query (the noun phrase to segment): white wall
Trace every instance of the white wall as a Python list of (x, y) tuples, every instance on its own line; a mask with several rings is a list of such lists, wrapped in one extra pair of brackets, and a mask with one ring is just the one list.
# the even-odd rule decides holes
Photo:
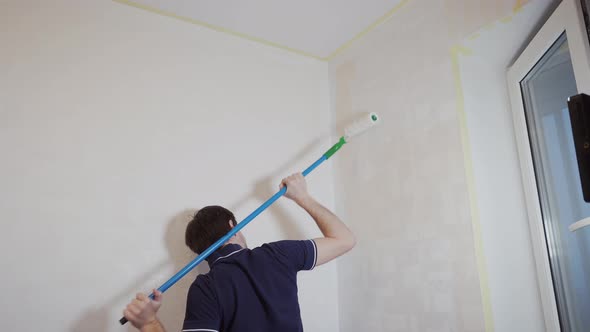
[(476, 193), (489, 279), (491, 300), (496, 331), (541, 331), (545, 330), (529, 232), (529, 228), (521, 182), (519, 165), (511, 111), (506, 83), (507, 69), (525, 46), (554, 7), (554, 2), (547, 0), (536, 0), (527, 5), (510, 20), (498, 21), (492, 26), (477, 32), (477, 38), (467, 38), (460, 44), (472, 51), (470, 55), (460, 57), (459, 62), (474, 172)]
[[(511, 13), (513, 1), (482, 1), (450, 0), (443, 3), (415, 0), (332, 62), (329, 86), (327, 65), (111, 2), (16, 1), (0, 3), (0, 208), (3, 233), (0, 282), (7, 286), (0, 300), (0, 329), (8, 331), (122, 331), (116, 322), (125, 303), (135, 293), (158, 285), (193, 257), (183, 246), (183, 233), (187, 215), (199, 206), (220, 203), (243, 217), (270, 195), (281, 176), (302, 169), (327, 147), (331, 119), (328, 110), (332, 101), (336, 128), (360, 111), (378, 111), (385, 121), (379, 129), (348, 145), (336, 159), (337, 210), (358, 234), (358, 248), (339, 261), (339, 277), (333, 263), (301, 276), (300, 298), (306, 331), (338, 331), (368, 330), (389, 331), (482, 331), (484, 318), (468, 198), (450, 48), (458, 43), (474, 51), (459, 60), (482, 239), (495, 331), (539, 331), (543, 328), (505, 85), (505, 70), (550, 5), (548, 0), (533, 0), (509, 21), (497, 22)], [(282, 238), (303, 238), (318, 235), (303, 213), (287, 202), (280, 202), (245, 229), (251, 246)], [(167, 293), (162, 316), (170, 331), (180, 328), (189, 276)], [(310, 190), (329, 206), (334, 204), (330, 161), (310, 176)], [(478, 30), (478, 39), (465, 38)]]
[[(0, 6), (0, 162), (1, 263), (0, 331), (122, 331), (117, 322), (123, 307), (137, 291), (146, 291), (160, 284), (193, 257), (182, 244), (187, 213), (208, 204), (223, 204), (243, 218), (269, 196), (282, 176), (302, 169), (328, 147), (329, 109), (328, 65), (108, 1), (1, 1)], [(300, 295), (305, 331), (338, 331), (336, 264), (327, 264), (310, 273), (301, 273)], [(317, 236), (318, 230), (305, 214), (283, 200), (244, 230), (251, 246), (278, 239)], [(169, 331), (179, 331), (184, 313), (185, 292), (192, 275), (166, 293), (162, 317)], [(310, 176), (310, 190), (329, 207), (333, 205), (331, 166), (329, 162)]]

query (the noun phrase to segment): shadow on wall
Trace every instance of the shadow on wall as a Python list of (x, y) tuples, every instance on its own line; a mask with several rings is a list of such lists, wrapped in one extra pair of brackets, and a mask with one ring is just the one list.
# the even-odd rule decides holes
[[(309, 165), (319, 156), (312, 155), (312, 153), (322, 141), (326, 140), (322, 138), (318, 138), (309, 143), (294, 156), (279, 167), (273, 172), (269, 172), (269, 175), (254, 182), (254, 189), (249, 193), (245, 195), (229, 208), (232, 211), (236, 211), (241, 206), (251, 199), (255, 198), (260, 205), (267, 200), (279, 190), (279, 184), (277, 178), (288, 176), (293, 164), (299, 161), (309, 159)], [(289, 217), (287, 211), (279, 205), (275, 204), (269, 207), (265, 213), (270, 213), (274, 220), (276, 220), (287, 239), (303, 239), (305, 235), (298, 223)], [(239, 220), (243, 219), (247, 216), (235, 216)]]
[[(163, 240), (166, 246), (170, 260), (160, 262), (137, 278), (135, 282), (122, 292), (106, 301), (102, 306), (89, 310), (74, 322), (70, 332), (108, 332), (113, 323), (121, 317), (123, 308), (120, 308), (121, 316), (114, 306), (131, 301), (130, 295), (142, 290), (138, 288), (163, 269), (173, 264), (175, 272), (179, 270), (196, 256), (185, 246), (184, 235), (186, 226), (196, 212), (196, 209), (186, 209), (172, 218), (168, 225)], [(208, 273), (209, 269), (207, 263), (202, 263), (165, 293), (164, 302), (158, 314), (164, 326), (176, 326), (184, 320), (186, 300), (186, 293), (190, 285), (198, 274)], [(269, 175), (255, 182), (253, 190), (228, 208), (234, 212), (248, 201), (254, 198), (261, 204), (278, 190), (278, 183), (274, 183), (276, 177), (290, 175), (286, 173), (294, 162), (307, 159), (323, 139), (319, 138), (308, 144), (297, 154)], [(304, 233), (298, 223), (290, 218), (288, 213), (279, 205), (272, 205), (267, 211), (279, 224), (286, 238), (291, 239), (304, 239)], [(128, 323), (120, 331), (138, 331)], [(241, 221), (245, 216), (235, 216)], [(117, 312), (117, 317), (113, 317), (112, 312)]]
[[(136, 282), (131, 285), (124, 291), (113, 297), (98, 309), (92, 309), (88, 311), (78, 320), (74, 324), (70, 332), (104, 332), (109, 331), (109, 327), (122, 316), (122, 307), (119, 314), (117, 310), (117, 317), (113, 317), (112, 313), (116, 306), (123, 302), (128, 302), (132, 300), (129, 294), (134, 294), (139, 291), (148, 291), (139, 289), (139, 285), (145, 284), (145, 280), (150, 280), (162, 270), (173, 264), (176, 272), (187, 264), (194, 256), (184, 244), (184, 233), (186, 226), (196, 211), (195, 209), (187, 209), (171, 219), (164, 235), (164, 240), (171, 261), (162, 261), (151, 269), (138, 277)], [(166, 292), (164, 303), (159, 312), (159, 316), (163, 323), (178, 321), (183, 321), (186, 296), (186, 292), (195, 275), (208, 272), (208, 264), (201, 264), (191, 273), (193, 277), (187, 276)], [(128, 323), (125, 327), (121, 327), (121, 331), (138, 331)]]

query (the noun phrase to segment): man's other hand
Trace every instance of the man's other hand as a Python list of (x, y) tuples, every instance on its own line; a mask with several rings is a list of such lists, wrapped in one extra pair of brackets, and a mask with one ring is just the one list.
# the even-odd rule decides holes
[(124, 311), (124, 315), (130, 323), (138, 329), (141, 329), (151, 324), (158, 324), (156, 314), (162, 303), (162, 293), (159, 291), (154, 289), (154, 298), (152, 301), (147, 295), (140, 293), (137, 294), (136, 299), (129, 303)]

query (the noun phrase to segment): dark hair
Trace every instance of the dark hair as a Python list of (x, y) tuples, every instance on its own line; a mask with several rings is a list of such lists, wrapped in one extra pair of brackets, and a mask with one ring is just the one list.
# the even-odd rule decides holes
[(229, 232), (232, 228), (229, 223), (230, 220), (235, 227), (236, 223), (234, 214), (230, 211), (220, 206), (208, 206), (199, 210), (194, 216), (192, 220), (188, 223), (185, 234), (185, 243), (195, 253), (199, 254), (205, 250), (214, 243)]

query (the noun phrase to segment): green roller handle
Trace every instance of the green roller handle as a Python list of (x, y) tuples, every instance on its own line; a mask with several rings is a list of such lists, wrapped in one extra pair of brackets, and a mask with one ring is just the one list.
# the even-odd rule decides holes
[(345, 136), (342, 136), (337, 143), (332, 146), (328, 151), (324, 153), (324, 156), (328, 159), (332, 156), (339, 150), (347, 143), (344, 137)]

